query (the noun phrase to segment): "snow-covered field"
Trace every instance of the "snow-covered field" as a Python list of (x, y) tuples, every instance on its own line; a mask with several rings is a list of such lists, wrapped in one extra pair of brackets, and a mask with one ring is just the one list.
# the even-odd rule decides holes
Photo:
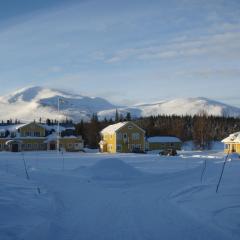
[[(44, 152), (40, 153), (0, 153), (0, 240), (51, 240), (55, 239), (60, 240), (96, 240), (161, 239), (215, 239), (219, 240), (240, 239), (240, 160), (234, 158), (227, 162), (219, 192), (215, 192), (224, 159), (224, 155), (219, 151), (200, 152), (188, 151), (182, 151), (178, 157), (161, 157), (156, 154), (119, 154), (115, 155), (94, 153), (67, 153), (61, 154)], [(30, 180), (26, 179), (23, 156), (26, 162)]]

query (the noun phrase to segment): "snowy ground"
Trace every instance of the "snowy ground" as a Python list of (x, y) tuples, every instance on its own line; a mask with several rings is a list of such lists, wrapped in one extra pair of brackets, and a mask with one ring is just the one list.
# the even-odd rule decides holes
[[(240, 239), (240, 160), (233, 159), (227, 163), (218, 194), (214, 193), (225, 156), (219, 151), (200, 152), (182, 151), (178, 157), (161, 157), (155, 154), (119, 154), (115, 155), (92, 153), (66, 153), (62, 154), (44, 152), (40, 153), (24, 153), (30, 179), (26, 179), (22, 154), (0, 152), (0, 240), (50, 240), (54, 239), (63, 240), (92, 240), (96, 240), (161, 239), (215, 239), (219, 240)], [(206, 162), (206, 170), (203, 171)]]

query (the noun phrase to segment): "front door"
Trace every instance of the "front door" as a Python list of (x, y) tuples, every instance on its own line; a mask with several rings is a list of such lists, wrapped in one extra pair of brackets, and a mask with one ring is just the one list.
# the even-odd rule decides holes
[(232, 146), (232, 152), (236, 152), (236, 145), (234, 143)]
[(18, 152), (19, 151), (19, 147), (18, 144), (12, 144), (12, 152)]
[(52, 150), (56, 150), (56, 144), (54, 143), (50, 143), (50, 145), (49, 149)]

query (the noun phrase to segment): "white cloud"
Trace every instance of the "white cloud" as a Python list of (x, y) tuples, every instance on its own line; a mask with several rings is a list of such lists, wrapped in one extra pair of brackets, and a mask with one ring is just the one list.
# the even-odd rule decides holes
[(113, 63), (121, 61), (125, 61), (130, 59), (137, 60), (144, 60), (169, 59), (183, 57), (189, 57), (204, 56), (213, 58), (214, 57), (232, 57), (240, 59), (240, 31), (227, 31), (229, 32), (219, 33), (214, 34), (193, 38), (187, 38), (186, 36), (171, 40), (167, 43), (147, 47), (139, 48), (131, 48), (119, 50), (112, 54), (112, 56), (104, 60), (108, 63)]

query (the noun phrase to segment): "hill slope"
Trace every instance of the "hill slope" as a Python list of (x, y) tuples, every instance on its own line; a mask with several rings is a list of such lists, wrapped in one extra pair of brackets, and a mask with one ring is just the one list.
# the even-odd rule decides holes
[[(110, 109), (115, 108), (115, 106), (102, 98), (94, 97), (89, 97), (71, 93), (64, 91), (59, 90), (40, 87), (30, 87), (21, 89), (15, 92), (2, 97), (0, 97), (0, 113), (3, 119), (7, 119), (11, 118), (13, 119), (17, 118), (26, 121), (30, 121), (34, 119), (39, 119), (40, 117), (43, 119), (49, 118), (54, 119), (58, 119), (59, 115), (63, 119), (67, 117), (77, 121), (81, 119), (88, 120), (92, 115), (92, 114), (102, 110), (106, 110)], [(61, 99), (60, 110), (60, 114), (58, 114), (58, 101), (59, 97)]]
[[(119, 108), (118, 111), (121, 114), (126, 115), (127, 112), (130, 112), (133, 117), (141, 117), (161, 115), (196, 115), (204, 111), (209, 115), (222, 116), (233, 116), (235, 117), (240, 116), (240, 108), (235, 107), (219, 102), (205, 98), (198, 97), (200, 98), (180, 98), (172, 100), (166, 101), (162, 101), (157, 103), (137, 105), (132, 107), (124, 108)], [(109, 117), (113, 118), (115, 115), (116, 109), (106, 110), (99, 112), (99, 118)]]
[[(40, 87), (30, 87), (21, 89), (5, 96), (0, 97), (0, 120), (13, 119), (19, 119), (23, 121), (31, 121), (34, 119), (38, 120), (39, 118), (46, 119), (46, 118), (55, 119), (62, 118), (60, 119), (70, 118), (76, 121), (85, 120), (89, 120), (93, 113), (98, 113), (99, 119), (110, 118), (114, 118), (115, 116), (116, 109), (118, 109), (119, 113), (125, 116), (129, 111), (133, 117), (144, 117), (153, 115), (159, 115), (163, 114), (168, 115), (194, 115), (204, 111), (210, 115), (222, 116), (222, 115), (235, 117), (240, 116), (240, 108), (235, 107), (205, 98), (180, 98), (168, 101), (162, 101), (157, 103), (136, 105), (129, 107), (120, 107), (113, 104), (102, 98), (96, 97), (89, 97), (60, 90)], [(62, 100), (60, 106), (60, 114), (58, 114), (58, 101), (59, 97)]]

